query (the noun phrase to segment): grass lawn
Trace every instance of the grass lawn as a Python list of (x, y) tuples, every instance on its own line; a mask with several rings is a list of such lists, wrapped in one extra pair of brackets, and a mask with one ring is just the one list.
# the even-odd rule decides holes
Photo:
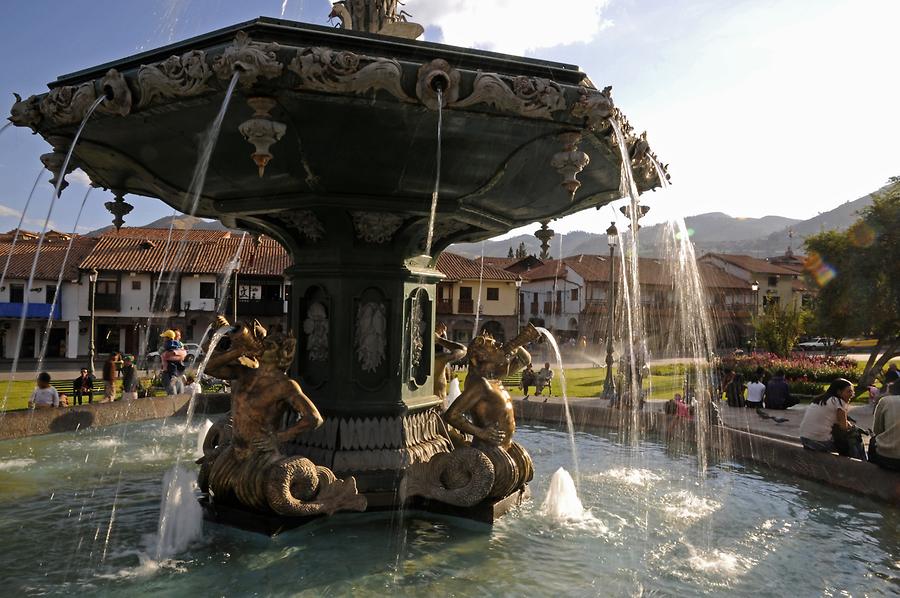
[[(573, 398), (585, 398), (596, 397), (601, 394), (606, 372), (605, 368), (564, 368), (566, 381), (567, 395)], [(676, 366), (669, 364), (663, 366), (651, 367), (651, 384), (652, 392), (649, 400), (670, 400), (676, 392), (682, 392), (684, 379)], [(561, 391), (559, 373), (554, 370), (554, 379), (552, 384), (554, 396), (561, 396)], [(461, 385), (465, 380), (467, 371), (458, 372)], [(512, 388), (512, 394), (521, 394), (520, 390)]]
[[(17, 380), (13, 382), (9, 392), (6, 404), (6, 410), (9, 411), (27, 409), (27, 404), (32, 392), (36, 385), (34, 381), (28, 380)], [(103, 398), (103, 381), (95, 382), (94, 402), (100, 402)], [(8, 380), (0, 380), (0, 406), (2, 406), (2, 397), (7, 394)], [(120, 380), (116, 382), (116, 400), (121, 399), (122, 387)], [(73, 406), (73, 397), (67, 393), (69, 400), (69, 406)], [(154, 396), (162, 396), (165, 394), (160, 391), (154, 392)], [(87, 403), (87, 398), (85, 397), (83, 402)]]

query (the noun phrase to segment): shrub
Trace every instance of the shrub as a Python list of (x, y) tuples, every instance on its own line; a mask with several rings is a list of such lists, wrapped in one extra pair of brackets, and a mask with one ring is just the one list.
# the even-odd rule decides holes
[(798, 380), (789, 383), (789, 388), (791, 393), (797, 395), (801, 395), (816, 396), (822, 394), (825, 390), (825, 386), (821, 383)]
[(780, 357), (772, 353), (764, 353), (759, 352), (746, 355), (740, 355), (724, 357), (721, 361), (722, 367), (729, 367), (746, 378), (752, 375), (760, 366), (770, 375), (779, 370), (783, 370), (787, 379), (794, 381), (806, 382), (829, 383), (836, 378), (845, 378), (854, 383), (858, 381), (859, 376), (853, 361), (845, 357), (814, 355), (806, 355), (795, 353), (788, 357)]

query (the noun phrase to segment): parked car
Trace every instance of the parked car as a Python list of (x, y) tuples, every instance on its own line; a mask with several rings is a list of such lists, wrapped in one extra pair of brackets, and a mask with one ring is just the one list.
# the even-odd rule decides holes
[(805, 351), (825, 351), (834, 347), (836, 342), (833, 338), (825, 337), (814, 337), (806, 341), (799, 343), (795, 348), (796, 350)]
[[(190, 365), (202, 359), (204, 354), (199, 344), (188, 342), (184, 343), (184, 347), (187, 352), (184, 362), (185, 365)], [(148, 363), (155, 367), (159, 366), (161, 360), (159, 351), (154, 351), (147, 354), (146, 358)]]

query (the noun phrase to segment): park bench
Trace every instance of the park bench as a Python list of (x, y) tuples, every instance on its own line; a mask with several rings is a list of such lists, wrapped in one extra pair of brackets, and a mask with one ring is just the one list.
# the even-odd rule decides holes
[[(60, 381), (52, 381), (51, 386), (55, 388), (60, 396), (65, 395), (67, 396), (69, 405), (74, 405), (74, 396), (75, 392), (74, 385), (74, 380), (62, 380)], [(91, 402), (95, 394), (99, 394), (102, 400), (103, 392), (102, 381), (99, 386), (95, 379), (93, 390), (89, 392), (86, 396), (83, 396), (82, 403)]]

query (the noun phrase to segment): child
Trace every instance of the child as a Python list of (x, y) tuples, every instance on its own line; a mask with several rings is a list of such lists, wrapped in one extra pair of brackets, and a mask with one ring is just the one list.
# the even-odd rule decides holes
[(28, 404), (29, 408), (38, 408), (59, 407), (60, 401), (57, 390), (50, 385), (51, 378), (48, 372), (41, 372), (37, 378), (37, 388), (35, 388), (29, 400)]
[(172, 330), (166, 330), (160, 336), (165, 339), (163, 349), (161, 355), (163, 379), (163, 383), (168, 395), (180, 394), (184, 392), (184, 385), (181, 378), (184, 367), (183, 362), (187, 353), (178, 337), (179, 333)]

